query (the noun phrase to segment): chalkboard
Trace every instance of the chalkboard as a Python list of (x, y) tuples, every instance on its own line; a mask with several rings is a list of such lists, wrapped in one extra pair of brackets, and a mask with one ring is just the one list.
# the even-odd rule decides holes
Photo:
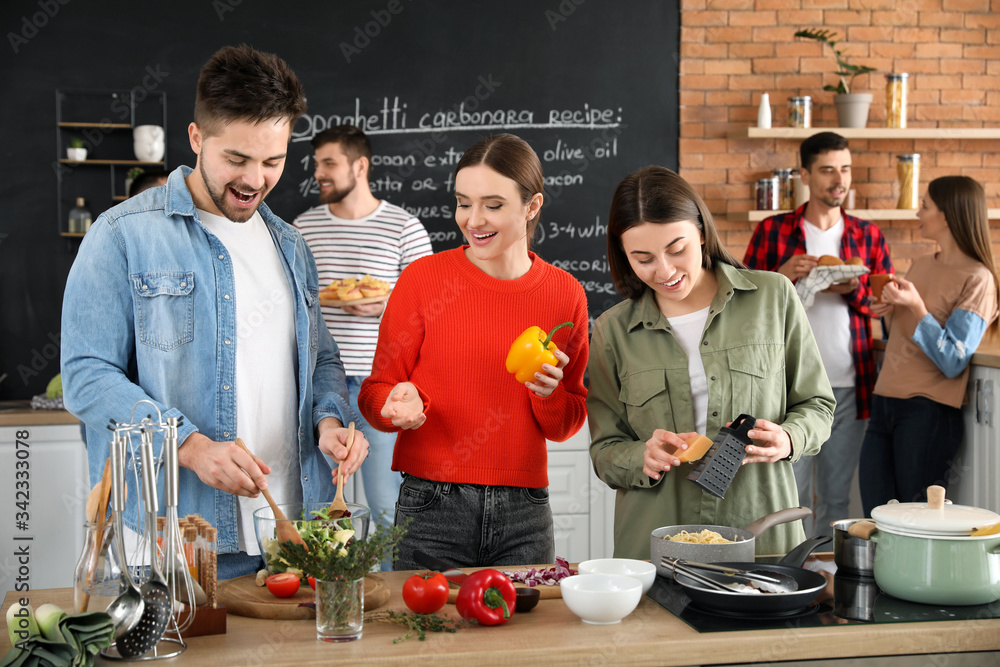
[[(0, 9), (0, 23), (7, 31), (1, 83), (9, 99), (0, 109), (5, 134), (0, 223), (0, 376), (0, 399), (25, 398), (39, 392), (56, 372), (62, 290), (79, 241), (59, 238), (55, 196), (55, 89), (66, 88), (164, 91), (168, 99), (167, 146), (168, 168), (195, 163), (187, 138), (198, 71), (220, 46), (245, 42), (283, 57), (304, 83), (310, 111), (294, 128), (285, 175), (266, 203), (287, 221), (317, 203), (309, 138), (329, 125), (350, 121), (368, 132), (374, 147), (372, 186), (376, 196), (409, 209), (425, 223), (436, 251), (462, 243), (454, 218), (453, 171), (460, 154), (482, 136), (509, 131), (526, 139), (542, 158), (546, 179), (545, 204), (535, 250), (545, 259), (573, 273), (586, 288), (592, 317), (620, 300), (611, 283), (605, 249), (607, 212), (615, 186), (626, 173), (652, 163), (677, 168), (679, 11), (677, 0), (638, 4), (598, 0), (516, 0), (493, 4), (399, 0), (275, 3), (265, 0), (183, 0), (140, 8), (133, 2), (72, 3), (11, 0)], [(74, 193), (66, 192), (63, 205), (67, 211)]]

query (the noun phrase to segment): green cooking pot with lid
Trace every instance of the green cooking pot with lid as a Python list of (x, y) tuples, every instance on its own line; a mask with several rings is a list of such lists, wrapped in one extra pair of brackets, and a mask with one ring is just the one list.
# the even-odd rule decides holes
[(859, 522), (848, 529), (851, 535), (869, 539), (877, 544), (873, 566), (876, 583), (884, 592), (901, 599), (920, 603), (944, 605), (967, 605), (986, 604), (1000, 599), (1000, 534), (972, 536), (974, 530), (1000, 522), (1000, 514), (977, 508), (946, 504), (944, 500), (944, 488), (928, 487), (928, 503), (895, 503), (875, 508), (871, 514), (877, 523)]

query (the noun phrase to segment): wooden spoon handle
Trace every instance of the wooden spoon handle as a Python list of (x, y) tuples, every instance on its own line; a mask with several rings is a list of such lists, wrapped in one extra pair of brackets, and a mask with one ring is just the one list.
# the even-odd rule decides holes
[[(277, 505), (267, 489), (258, 489), (261, 491), (273, 512), (276, 520), (287, 520), (287, 518)], [(248, 455), (253, 456), (249, 449), (241, 439), (238, 436), (235, 440), (235, 444), (243, 449)], [(250, 477), (249, 473), (245, 473)]]
[[(354, 442), (355, 428), (355, 424), (353, 421), (349, 423), (346, 448), (347, 446), (347, 452), (345, 455), (345, 460), (349, 454)], [(338, 495), (342, 495), (343, 475), (340, 464), (338, 467)]]

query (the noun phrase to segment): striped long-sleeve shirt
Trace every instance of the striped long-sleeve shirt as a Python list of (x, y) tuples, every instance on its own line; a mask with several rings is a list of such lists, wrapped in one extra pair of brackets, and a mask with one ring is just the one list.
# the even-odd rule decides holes
[[(315, 256), (321, 288), (334, 280), (369, 275), (394, 285), (403, 269), (416, 259), (432, 253), (428, 235), (419, 220), (400, 207), (382, 201), (373, 213), (366, 217), (352, 220), (339, 218), (332, 214), (325, 204), (310, 209), (296, 218), (293, 224), (302, 234)], [(367, 377), (370, 373), (377, 342), (380, 318), (350, 315), (341, 308), (323, 306), (322, 311), (328, 328), (337, 342), (347, 375)]]

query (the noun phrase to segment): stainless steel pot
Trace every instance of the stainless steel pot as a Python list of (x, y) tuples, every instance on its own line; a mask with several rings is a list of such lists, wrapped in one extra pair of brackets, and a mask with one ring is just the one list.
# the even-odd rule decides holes
[[(680, 525), (660, 527), (652, 531), (650, 536), (651, 552), (650, 561), (656, 565), (658, 575), (671, 578), (672, 574), (661, 562), (664, 556), (689, 561), (706, 563), (727, 562), (753, 562), (755, 557), (755, 538), (772, 526), (801, 519), (812, 515), (811, 509), (804, 507), (796, 507), (782, 510), (762, 517), (743, 529), (714, 525)], [(714, 531), (732, 542), (713, 544), (674, 542), (667, 538), (684, 530), (696, 533), (706, 529)]]
[(837, 573), (857, 577), (872, 577), (874, 572), (873, 566), (876, 547), (875, 542), (850, 535), (848, 531), (849, 527), (863, 519), (844, 519), (832, 523), (834, 543), (834, 561), (837, 566)]

